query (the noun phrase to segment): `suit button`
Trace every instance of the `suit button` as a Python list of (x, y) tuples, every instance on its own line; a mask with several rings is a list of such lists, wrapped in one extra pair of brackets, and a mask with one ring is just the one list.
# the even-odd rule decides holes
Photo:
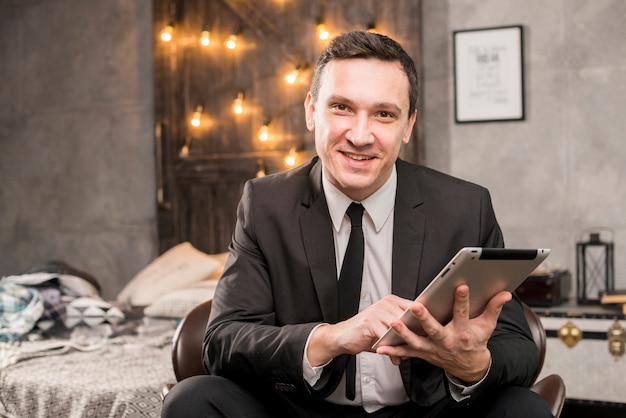
[(286, 383), (275, 383), (274, 388), (279, 391), (290, 392), (294, 392), (297, 390), (296, 389), (295, 385)]

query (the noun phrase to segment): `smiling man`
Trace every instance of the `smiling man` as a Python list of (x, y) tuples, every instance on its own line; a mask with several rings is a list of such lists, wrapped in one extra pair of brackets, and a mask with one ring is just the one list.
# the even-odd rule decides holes
[[(412, 302), (447, 261), (463, 246), (500, 247), (504, 244), (487, 189), (399, 159), (401, 145), (408, 143), (416, 118), (418, 80), (413, 61), (396, 41), (382, 35), (355, 30), (336, 37), (318, 59), (311, 88), (305, 100), (306, 125), (314, 134), (318, 157), (291, 171), (248, 181), (240, 202), (228, 261), (217, 287), (203, 347), (203, 359), (208, 375), (189, 378), (177, 384), (165, 399), (162, 417), (282, 417), (457, 417), (475, 416), (542, 417), (551, 415), (543, 399), (527, 389), (538, 365), (538, 354), (518, 299), (505, 291), (493, 297), (480, 317), (468, 319), (469, 291), (465, 285), (456, 289), (453, 320), (444, 326), (436, 321), (420, 303)], [(408, 343), (397, 347), (384, 346), (372, 353), (371, 346), (391, 325)], [(414, 335), (397, 319), (408, 307), (421, 322), (427, 336)], [(343, 292), (349, 276), (357, 280), (353, 297)]]

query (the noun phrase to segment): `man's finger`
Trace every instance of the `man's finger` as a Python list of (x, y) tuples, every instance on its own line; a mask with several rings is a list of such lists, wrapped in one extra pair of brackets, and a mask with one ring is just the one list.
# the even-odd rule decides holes
[(482, 315), (494, 322), (496, 322), (500, 314), (505, 303), (506, 303), (512, 299), (512, 294), (507, 291), (502, 291), (495, 295), (488, 303)]
[(469, 294), (470, 296), (469, 287), (465, 284), (460, 284), (455, 290), (455, 295), (453, 307), (453, 320), (457, 323), (467, 323), (469, 320), (470, 309)]
[(441, 340), (445, 338), (443, 325), (439, 321), (433, 317), (423, 304), (419, 302), (415, 302), (411, 307), (411, 311), (414, 316), (419, 320), (423, 330), (429, 337), (435, 340)]

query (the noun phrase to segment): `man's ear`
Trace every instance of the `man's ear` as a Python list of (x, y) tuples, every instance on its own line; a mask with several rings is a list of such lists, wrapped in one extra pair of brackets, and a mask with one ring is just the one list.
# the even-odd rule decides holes
[(403, 136), (402, 142), (407, 145), (410, 141), (410, 139), (411, 133), (415, 123), (417, 115), (417, 110), (415, 110), (409, 119), (407, 125), (404, 137)]
[(315, 128), (314, 117), (315, 109), (315, 105), (312, 96), (310, 92), (308, 92), (304, 104), (305, 112), (306, 126), (309, 131), (313, 132)]

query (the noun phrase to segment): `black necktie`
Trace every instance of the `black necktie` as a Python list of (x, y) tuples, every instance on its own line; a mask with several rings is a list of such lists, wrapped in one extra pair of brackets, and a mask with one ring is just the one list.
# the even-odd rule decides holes
[[(362, 275), (363, 271), (364, 249), (364, 242), (362, 226), (363, 205), (354, 202), (347, 208), (347, 213), (351, 220), (352, 226), (348, 244), (342, 265), (341, 271), (338, 284), (339, 290), (339, 312), (340, 320), (344, 320), (349, 318), (358, 313)], [(355, 396), (356, 355), (350, 355), (347, 362), (346, 369), (346, 398), (353, 400)]]

